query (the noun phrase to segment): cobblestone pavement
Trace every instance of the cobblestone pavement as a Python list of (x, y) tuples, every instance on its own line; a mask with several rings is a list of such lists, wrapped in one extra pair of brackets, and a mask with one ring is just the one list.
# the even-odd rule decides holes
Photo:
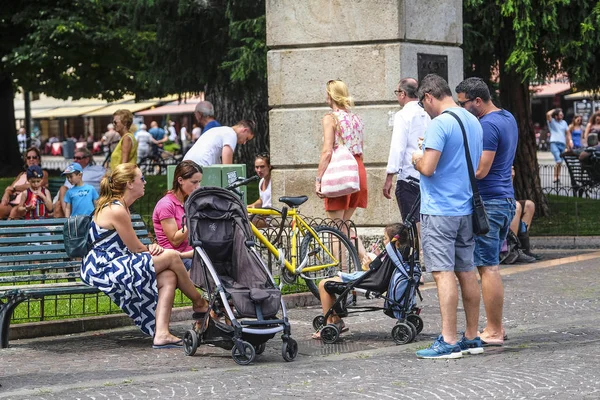
[[(363, 313), (345, 320), (350, 329), (340, 344), (327, 346), (310, 339), (312, 318), (319, 313), (318, 307), (290, 310), (293, 334), (300, 344), (300, 353), (294, 362), (285, 362), (281, 357), (281, 340), (277, 337), (267, 342), (267, 350), (250, 366), (240, 367), (232, 360), (230, 351), (202, 346), (194, 357), (186, 357), (181, 350), (151, 350), (151, 340), (132, 328), (56, 337), (12, 341), (9, 349), (0, 350), (0, 399), (138, 399), (243, 397), (251, 399), (296, 398), (358, 399), (362, 398), (463, 399), (600, 399), (600, 372), (598, 368), (600, 308), (600, 252), (503, 269), (506, 294), (504, 323), (509, 337), (503, 348), (486, 348), (484, 355), (468, 356), (458, 360), (417, 360), (414, 351), (427, 345), (440, 332), (440, 319), (435, 290), (425, 288), (422, 314), (425, 324), (424, 330), (414, 343), (397, 347), (389, 334), (395, 322), (380, 312)], [(173, 325), (173, 331), (181, 336), (190, 323)], [(459, 311), (459, 329), (464, 326), (464, 314)]]

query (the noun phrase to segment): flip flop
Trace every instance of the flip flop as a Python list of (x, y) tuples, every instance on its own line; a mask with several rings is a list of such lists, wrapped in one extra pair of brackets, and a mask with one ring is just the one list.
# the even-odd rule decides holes
[(160, 344), (153, 344), (152, 348), (155, 349), (164, 349), (181, 348), (183, 345), (183, 341), (181, 338), (179, 341), (175, 342)]
[[(503, 328), (503, 334), (504, 332), (503, 339), (505, 341), (509, 339), (507, 334), (505, 330)], [(481, 332), (481, 333), (485, 332), (485, 327)]]
[(481, 340), (482, 346), (485, 347), (501, 347), (503, 346), (503, 342), (487, 342), (483, 340)]
[[(349, 328), (345, 326), (345, 325), (342, 321), (342, 325), (340, 330), (339, 323), (335, 324), (331, 324), (333, 325), (336, 325), (340, 331), (340, 334), (345, 332), (349, 331)], [(321, 340), (320, 331), (320, 330), (312, 334), (312, 339), (319, 340)]]

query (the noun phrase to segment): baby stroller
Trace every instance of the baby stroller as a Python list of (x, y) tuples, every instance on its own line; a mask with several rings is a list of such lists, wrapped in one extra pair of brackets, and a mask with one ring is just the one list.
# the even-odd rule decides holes
[[(204, 187), (196, 190), (190, 195), (185, 204), (190, 243), (194, 248), (194, 256), (190, 276), (195, 285), (202, 289), (208, 294), (209, 308), (214, 314), (222, 313), (227, 323), (212, 317), (210, 311), (205, 314), (195, 313), (196, 324), (184, 334), (184, 353), (190, 356), (195, 354), (198, 345), (209, 344), (232, 351), (232, 357), (240, 365), (250, 364), (256, 356), (265, 350), (266, 342), (282, 331), (282, 356), (287, 361), (295, 360), (298, 349), (297, 342), (290, 337), (291, 330), (281, 293), (269, 271), (254, 248), (254, 238), (247, 217), (246, 208), (235, 194), (227, 190), (215, 187)], [(276, 317), (281, 308), (281, 318)]]
[[(313, 321), (313, 328), (318, 331), (323, 342), (327, 344), (335, 343), (339, 338), (340, 332), (339, 325), (326, 324), (327, 319), (334, 314), (342, 318), (354, 313), (376, 311), (381, 310), (390, 317), (398, 320), (392, 331), (392, 338), (398, 344), (405, 344), (413, 341), (423, 328), (423, 321), (419, 315), (421, 310), (417, 305), (416, 295), (422, 300), (418, 287), (421, 275), (420, 267), (417, 258), (419, 251), (419, 243), (414, 217), (421, 199), (419, 194), (403, 224), (400, 236), (404, 235), (408, 236), (408, 244), (403, 248), (399, 249), (392, 243), (387, 244), (385, 250), (370, 263), (368, 271), (357, 279), (346, 283), (334, 281), (327, 281), (324, 287), (327, 292), (336, 296), (334, 304), (325, 314), (315, 317)], [(363, 293), (367, 299), (381, 298), (385, 300), (383, 307), (356, 305), (356, 293)]]

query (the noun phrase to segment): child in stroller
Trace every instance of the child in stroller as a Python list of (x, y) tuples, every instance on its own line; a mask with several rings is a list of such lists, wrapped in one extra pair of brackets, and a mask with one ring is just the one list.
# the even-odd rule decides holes
[[(282, 356), (287, 361), (291, 361), (296, 357), (298, 349), (296, 341), (290, 337), (291, 330), (281, 293), (269, 271), (254, 248), (254, 240), (245, 207), (233, 192), (218, 187), (202, 187), (193, 192), (185, 203), (185, 211), (190, 236), (189, 241), (195, 250), (190, 275), (192, 282), (207, 293), (211, 313), (195, 313), (194, 317), (197, 321), (192, 328), (186, 332), (183, 339), (185, 355), (194, 355), (199, 344), (209, 344), (226, 349), (231, 349), (233, 359), (240, 365), (250, 364), (256, 356), (264, 351), (266, 342), (282, 331)], [(228, 323), (222, 323), (214, 314), (223, 310)], [(281, 317), (277, 316), (281, 309)]]
[[(410, 213), (405, 224), (393, 224), (386, 227), (384, 233), (386, 248), (370, 265), (368, 271), (349, 274), (341, 273), (339, 277), (322, 281), (319, 286), (322, 302), (323, 315), (316, 316), (312, 323), (317, 332), (312, 337), (329, 344), (336, 342), (345, 328), (342, 318), (356, 312), (383, 310), (385, 314), (398, 320), (392, 331), (393, 340), (399, 344), (405, 344), (413, 340), (423, 327), (423, 322), (419, 315), (420, 309), (416, 307), (416, 294), (420, 295), (418, 288), (421, 273), (415, 262), (416, 253), (418, 248), (415, 226)], [(348, 306), (349, 295), (354, 292), (362, 292), (368, 298), (384, 298), (385, 302), (383, 307), (369, 306)], [(349, 308), (356, 310), (351, 312)]]

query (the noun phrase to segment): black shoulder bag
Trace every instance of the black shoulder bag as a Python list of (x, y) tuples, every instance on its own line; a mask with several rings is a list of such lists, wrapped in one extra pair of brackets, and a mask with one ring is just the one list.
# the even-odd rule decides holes
[(466, 133), (464, 126), (460, 118), (456, 114), (451, 111), (443, 111), (451, 115), (457, 120), (462, 131), (466, 160), (473, 193), (473, 212), (472, 216), (473, 224), (473, 232), (477, 235), (486, 235), (489, 231), (489, 221), (475, 178), (472, 162), (470, 155)]

